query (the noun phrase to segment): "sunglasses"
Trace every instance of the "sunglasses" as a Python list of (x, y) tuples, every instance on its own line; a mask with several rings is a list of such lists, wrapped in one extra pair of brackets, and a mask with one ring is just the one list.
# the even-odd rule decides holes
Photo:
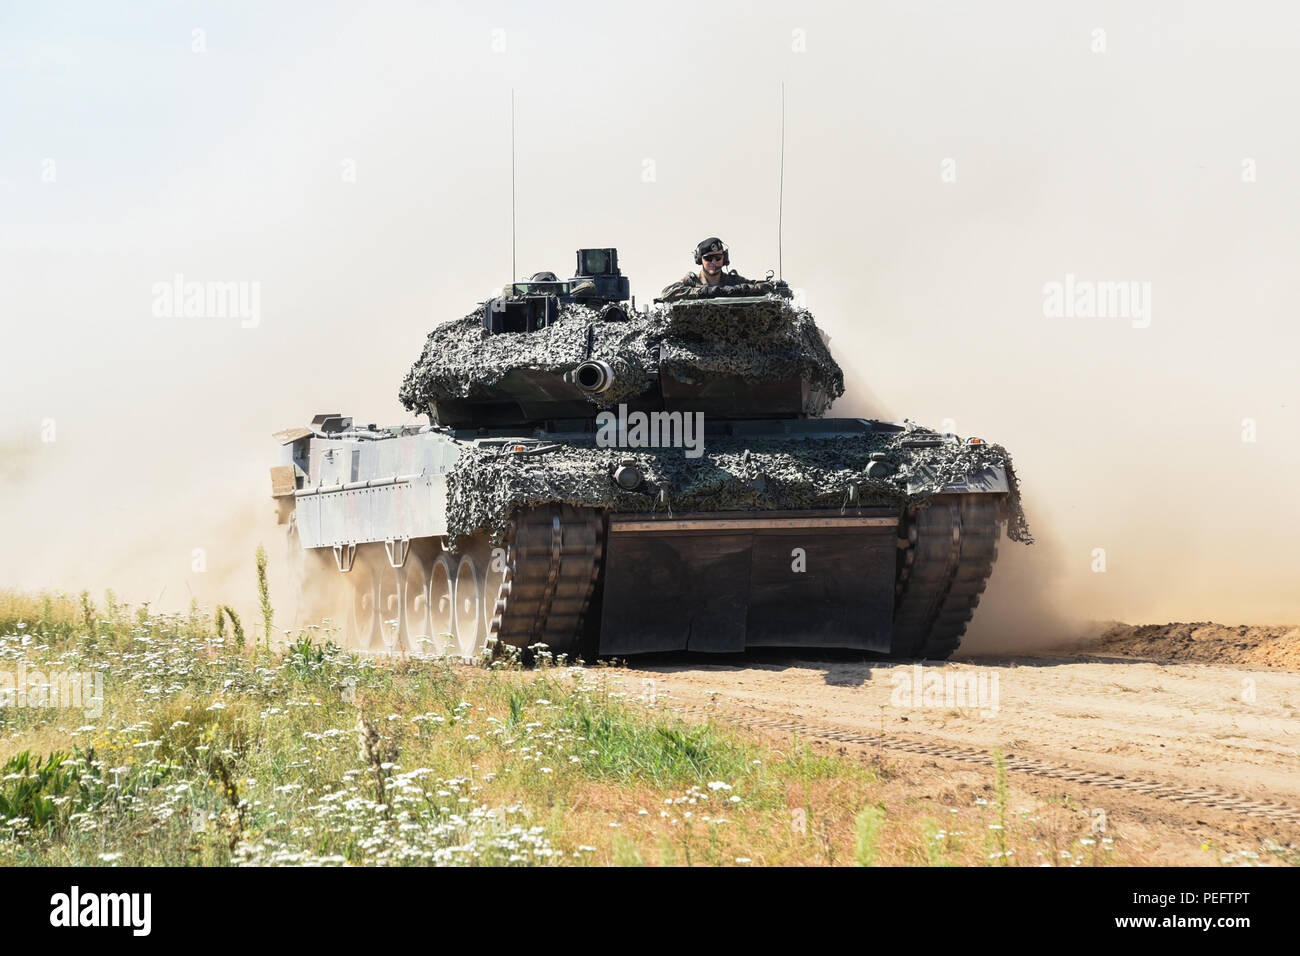
[(724, 258), (724, 254), (709, 254), (702, 257), (704, 261), (711, 262), (721, 262)]

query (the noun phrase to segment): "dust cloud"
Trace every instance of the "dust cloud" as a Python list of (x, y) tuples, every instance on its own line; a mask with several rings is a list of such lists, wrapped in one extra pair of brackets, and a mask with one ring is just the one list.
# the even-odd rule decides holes
[[(1168, 5), (1159, 17), (1105, 3), (1086, 18), (1024, 2), (993, 11), (874, 9), (754, 7), (743, 16), (682, 4), (656, 18), (608, 10), (601, 19), (507, 7), (490, 16), (409, 4), (298, 16), (210, 9), (206, 52), (191, 51), (189, 19), (132, 12), (74, 23), (37, 9), (14, 14), (0, 42), (7, 141), (0, 153), (0, 270), (5, 336), (0, 414), (0, 587), (87, 590), (172, 608), (230, 602), (255, 621), (253, 550), (264, 543), (272, 559), (274, 600), (288, 585), (267, 471), (278, 453), (270, 433), (330, 410), (385, 424), (407, 421), (395, 391), (433, 323), (462, 315), (511, 277), (509, 95), (517, 90), (517, 274), (567, 270), (578, 246), (615, 245), (639, 302), (690, 268), (689, 249), (706, 234), (727, 239), (735, 268), (752, 277), (777, 268), (778, 82), (787, 85), (783, 276), (803, 291), (845, 369), (849, 392), (833, 412), (912, 420), (1005, 444), (1015, 457), (1036, 546), (1007, 542), (966, 646), (995, 652), (1072, 634), (1079, 620), (1285, 622), (1300, 620), (1294, 543), (1300, 534), (1292, 487), (1300, 462), (1294, 223), (1300, 220), (1300, 128), (1280, 122), (1300, 75), (1300, 13), (1226, 25), (1210, 6)], [(190, 317), (159, 302), (158, 289), (177, 280), (257, 285), (259, 314)], [(1120, 282), (1135, 293), (1118, 316), (1052, 308), (1050, 290)], [(693, 120), (705, 88), (726, 93), (717, 122)], [(1094, 21), (1106, 23), (1104, 50), (1095, 52)]]

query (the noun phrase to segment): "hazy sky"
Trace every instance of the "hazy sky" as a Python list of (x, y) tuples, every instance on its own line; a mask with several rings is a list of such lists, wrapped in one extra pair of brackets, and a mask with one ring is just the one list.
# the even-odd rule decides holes
[[(0, 586), (104, 589), (171, 604), (251, 594), (251, 547), (268, 538), (270, 432), (331, 410), (386, 424), (408, 420), (395, 391), (433, 323), (461, 315), (510, 277), (510, 89), (516, 89), (518, 273), (570, 270), (578, 246), (615, 245), (639, 300), (683, 274), (699, 238), (722, 235), (739, 270), (752, 276), (776, 268), (780, 83), (786, 87), (784, 276), (806, 294), (855, 390), (841, 408), (950, 427), (1006, 444), (1016, 458), (1043, 546), (1013, 557), (1050, 568), (1053, 594), (1079, 614), (1135, 620), (1300, 621), (1300, 522), (1299, 303), (1300, 195), (1300, 9), (1288, 4), (790, 3), (475, 5), (420, 3), (6, 3), (0, 6), (0, 492)], [(152, 289), (180, 274), (189, 280), (258, 283), (259, 319), (156, 317)], [(1150, 294), (1147, 318), (1045, 315), (1045, 286), (1073, 281), (1133, 283)]]

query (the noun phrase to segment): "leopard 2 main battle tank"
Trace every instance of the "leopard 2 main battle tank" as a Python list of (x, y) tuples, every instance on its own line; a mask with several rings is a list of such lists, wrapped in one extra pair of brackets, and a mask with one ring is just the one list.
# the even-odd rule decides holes
[(310, 619), (330, 612), (349, 647), (378, 652), (479, 656), (493, 640), (523, 648), (544, 643), (554, 655), (624, 655), (662, 651), (741, 652), (750, 647), (849, 648), (902, 658), (946, 658), (957, 646), (993, 567), (1003, 523), (1013, 539), (1029, 541), (1010, 458), (1002, 447), (905, 423), (822, 417), (843, 390), (843, 377), (812, 317), (779, 281), (752, 282), (636, 310), (614, 249), (582, 249), (568, 281), (543, 273), (433, 330), (400, 389), (401, 402), (430, 423), (380, 428), (334, 413), (277, 434), (283, 452), (271, 480), (306, 598), (346, 587), (343, 606), (307, 602)]

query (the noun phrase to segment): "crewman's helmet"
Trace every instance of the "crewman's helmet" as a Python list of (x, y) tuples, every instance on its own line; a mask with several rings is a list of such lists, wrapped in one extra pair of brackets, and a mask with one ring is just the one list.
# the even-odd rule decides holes
[(694, 260), (697, 265), (701, 265), (705, 254), (721, 252), (724, 256), (723, 266), (729, 266), (730, 262), (728, 246), (718, 237), (711, 237), (699, 242), (694, 251)]

